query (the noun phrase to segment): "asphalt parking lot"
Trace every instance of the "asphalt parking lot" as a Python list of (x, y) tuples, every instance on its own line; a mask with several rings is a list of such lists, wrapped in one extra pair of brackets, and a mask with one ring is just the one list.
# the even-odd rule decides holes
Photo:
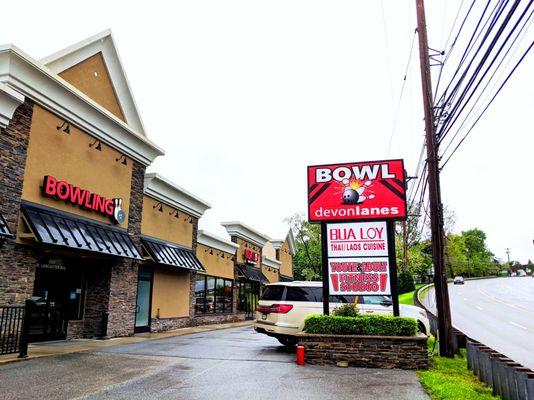
[(0, 367), (0, 392), (4, 400), (33, 398), (46, 399), (253, 399), (373, 399), (428, 399), (414, 372), (410, 371), (309, 366), (300, 367), (295, 364), (295, 355), (287, 352), (275, 339), (254, 332), (251, 327), (247, 326), (109, 347), (98, 351), (88, 351), (7, 364)]

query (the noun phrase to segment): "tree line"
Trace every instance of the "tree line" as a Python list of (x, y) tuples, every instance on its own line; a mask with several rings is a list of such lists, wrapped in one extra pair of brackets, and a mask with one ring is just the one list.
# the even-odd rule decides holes
[[(447, 274), (450, 278), (459, 275), (466, 277), (474, 277), (496, 275), (503, 269), (509, 269), (509, 265), (502, 265), (488, 248), (484, 231), (478, 228), (474, 228), (456, 233), (452, 232), (454, 225), (454, 213), (446, 209), (444, 218)], [(396, 255), (399, 274), (399, 284), (401, 292), (409, 288), (404, 289), (404, 285), (413, 286), (413, 281), (422, 282), (429, 281), (433, 275), (432, 262), (432, 249), (427, 218), (420, 216), (423, 211), (411, 208), (408, 214), (410, 215), (403, 226), (402, 222), (396, 222)], [(296, 241), (297, 251), (293, 261), (294, 275), (296, 280), (321, 280), (321, 232), (320, 225), (309, 223), (304, 214), (295, 214), (286, 220), (290, 223)], [(404, 241), (406, 241), (406, 257), (404, 250)]]

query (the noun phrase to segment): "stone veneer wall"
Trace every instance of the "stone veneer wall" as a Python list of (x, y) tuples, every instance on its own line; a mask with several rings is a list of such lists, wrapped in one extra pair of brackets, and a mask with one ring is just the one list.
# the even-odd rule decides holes
[[(33, 112), (33, 101), (28, 100), (17, 108), (12, 119), (7, 127), (0, 130), (0, 211), (4, 217), (12, 233), (16, 233), (20, 210), (20, 206), (30, 129)], [(36, 255), (33, 249), (19, 245), (8, 238), (0, 249), (0, 305), (23, 305), (25, 300), (32, 295), (35, 274), (36, 260)]]
[[(127, 336), (134, 334), (136, 300), (137, 292), (138, 272), (139, 262), (131, 259), (122, 259), (111, 267), (111, 276), (109, 282), (109, 295), (107, 336)], [(143, 199), (143, 188), (145, 172), (146, 168), (136, 161), (130, 160), (133, 164), (129, 212), (128, 213), (128, 231), (138, 248), (140, 248), (140, 240)]]
[(405, 337), (376, 336), (336, 335), (301, 334), (298, 342), (305, 347), (305, 362), (314, 365), (335, 365), (342, 360), (348, 362), (349, 366), (375, 368), (396, 368), (412, 370), (428, 368), (427, 336)]

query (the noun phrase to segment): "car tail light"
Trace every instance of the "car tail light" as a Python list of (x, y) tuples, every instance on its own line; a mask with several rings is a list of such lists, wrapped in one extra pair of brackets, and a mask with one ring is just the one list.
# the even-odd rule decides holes
[(277, 313), (284, 314), (289, 312), (293, 307), (293, 305), (285, 304), (274, 304), (270, 306), (258, 306), (255, 311), (266, 314), (271, 313)]

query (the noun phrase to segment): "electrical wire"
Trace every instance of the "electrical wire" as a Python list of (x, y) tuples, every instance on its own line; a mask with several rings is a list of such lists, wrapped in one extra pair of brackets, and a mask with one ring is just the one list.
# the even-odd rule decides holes
[(387, 156), (389, 156), (393, 139), (396, 129), (398, 118), (400, 111), (401, 102), (402, 100), (405, 87), (413, 51), (415, 39), (417, 34), (417, 28), (416, 28), (411, 42), (409, 54), (404, 74), (403, 81), (399, 97), (397, 104), (396, 114), (395, 115), (389, 142), (387, 152)]
[(457, 145), (452, 152), (447, 158), (440, 168), (444, 168), (454, 154), (472, 131), (473, 129), (480, 120), (497, 96), (505, 86), (509, 80), (526, 57), (534, 45), (534, 40), (523, 54), (519, 61), (516, 64), (503, 83), (502, 83), (497, 91), (483, 110), (479, 116), (471, 126), (470, 128)]

